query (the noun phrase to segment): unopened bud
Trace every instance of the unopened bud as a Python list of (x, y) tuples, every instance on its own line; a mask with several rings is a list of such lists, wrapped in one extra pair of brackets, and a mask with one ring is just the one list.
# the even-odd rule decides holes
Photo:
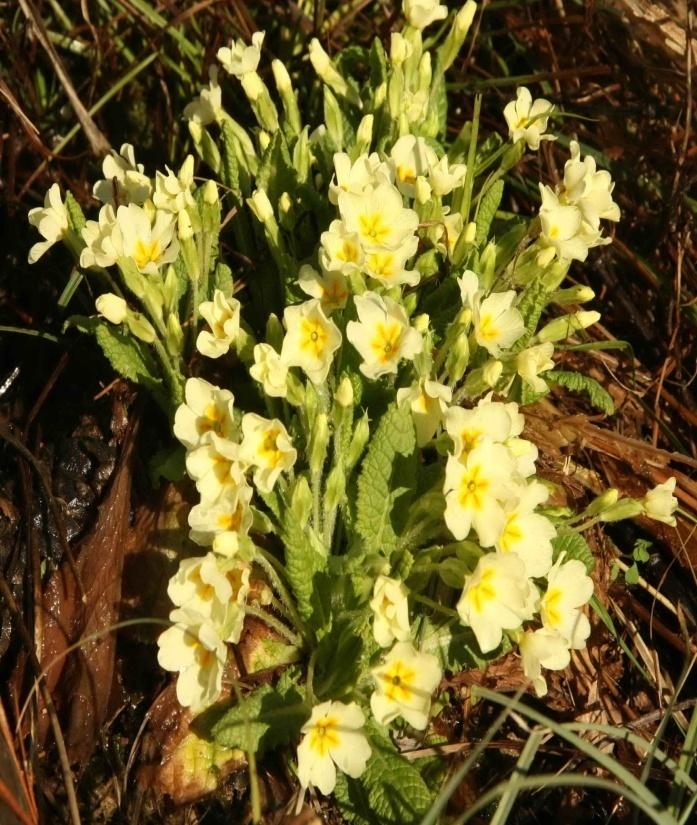
[(190, 217), (186, 210), (181, 210), (178, 214), (177, 222), (178, 228), (178, 236), (180, 241), (184, 242), (193, 238), (194, 233)]
[(503, 365), (501, 361), (492, 359), (487, 362), (482, 368), (482, 379), (486, 385), (492, 388), (496, 385), (501, 376), (503, 369)]
[(313, 474), (320, 473), (325, 460), (329, 434), (328, 417), (326, 413), (322, 412), (316, 416), (312, 432), (311, 439), (309, 462), (310, 469)]
[(218, 188), (216, 184), (213, 180), (207, 180), (203, 189), (203, 199), (206, 204), (213, 205), (217, 203), (219, 198), (218, 193)]
[(594, 292), (590, 287), (583, 285), (577, 285), (571, 287), (555, 291), (550, 297), (552, 302), (559, 305), (578, 304), (592, 300), (595, 296)]
[(580, 311), (576, 313), (557, 318), (547, 324), (537, 335), (538, 340), (541, 342), (549, 341), (553, 342), (565, 339), (574, 333), (595, 324), (601, 318), (600, 313), (593, 311)]
[(122, 324), (128, 315), (128, 305), (124, 299), (112, 293), (107, 293), (98, 297), (95, 302), (96, 311), (112, 324)]
[(268, 132), (263, 130), (259, 132), (258, 139), (259, 145), (262, 153), (266, 151), (271, 141), (271, 137)]
[(421, 334), (425, 334), (428, 329), (430, 320), (428, 313), (423, 313), (413, 318), (413, 325), (414, 329)]
[(481, 253), (479, 265), (480, 283), (483, 288), (488, 288), (493, 285), (496, 267), (496, 243), (489, 242)]
[(391, 34), (390, 49), (390, 59), (394, 66), (401, 66), (411, 53), (411, 46), (401, 33), (393, 32)]
[(246, 72), (241, 78), (241, 84), (250, 102), (256, 103), (263, 93), (265, 87), (263, 82), (256, 72)]
[(338, 507), (343, 502), (345, 494), (345, 474), (342, 468), (337, 465), (330, 472), (327, 479), (325, 494), (325, 510), (330, 513)]
[(168, 352), (175, 357), (183, 351), (184, 337), (182, 327), (176, 314), (172, 313), (167, 317), (167, 327), (166, 344)]
[(594, 516), (611, 507), (617, 503), (619, 496), (619, 491), (615, 488), (609, 488), (593, 500), (584, 511), (584, 516)]
[(466, 243), (470, 244), (474, 243), (476, 236), (476, 222), (469, 222), (464, 230), (464, 239)]
[(372, 140), (374, 117), (372, 114), (367, 114), (362, 119), (358, 127), (356, 135), (356, 156), (369, 151)]
[(430, 52), (426, 51), (423, 54), (419, 63), (418, 72), (418, 89), (421, 91), (428, 92), (431, 84), (432, 76), (432, 69), (431, 56)]
[(312, 494), (307, 479), (301, 475), (296, 478), (291, 495), (290, 509), (294, 518), (301, 528), (305, 526), (312, 510)]
[(253, 193), (251, 197), (247, 199), (247, 203), (257, 218), (262, 224), (274, 219), (274, 213), (273, 208), (266, 192), (264, 189), (256, 189)]
[(129, 312), (125, 319), (130, 332), (137, 338), (146, 343), (151, 343), (155, 340), (156, 336), (154, 329), (150, 323), (141, 313), (133, 312)]
[(276, 86), (280, 94), (284, 94), (292, 90), (292, 85), (290, 76), (283, 62), (275, 58), (272, 62), (272, 69)]
[(353, 387), (350, 379), (344, 375), (335, 393), (334, 397), (336, 402), (340, 407), (345, 408), (352, 406), (354, 398)]
[(464, 38), (472, 24), (476, 10), (476, 3), (472, 0), (468, 0), (456, 15), (453, 24), (455, 31)]
[(629, 498), (619, 500), (615, 505), (606, 509), (599, 515), (599, 519), (603, 522), (614, 522), (622, 520), (634, 518), (642, 514), (644, 509), (640, 501)]
[(431, 199), (432, 191), (430, 185), (424, 176), (419, 175), (416, 180), (415, 187), (415, 191), (416, 201), (420, 204), (426, 204)]
[[(452, 343), (449, 347), (446, 359), (446, 369), (450, 383), (458, 382), (463, 376), (469, 362), (469, 358), (470, 354), (468, 337), (463, 327)], [(467, 310), (471, 315), (471, 311)]]
[(346, 463), (347, 473), (353, 468), (360, 458), (367, 443), (370, 433), (370, 431), (367, 412), (357, 421), (349, 447)]

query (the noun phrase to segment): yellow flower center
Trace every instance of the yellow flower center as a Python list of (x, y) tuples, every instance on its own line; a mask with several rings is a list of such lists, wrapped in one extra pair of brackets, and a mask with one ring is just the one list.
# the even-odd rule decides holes
[(390, 664), (387, 669), (380, 673), (380, 677), (383, 681), (385, 685), (385, 694), (390, 700), (402, 703), (408, 702), (414, 693), (411, 686), (415, 679), (416, 673), (413, 669), (409, 667), (401, 660), (396, 660)]
[(378, 323), (375, 336), (371, 342), (371, 346), (375, 354), (376, 359), (383, 364), (393, 360), (398, 357), (399, 347), (402, 332), (401, 327), (397, 322), (391, 323)]
[(339, 306), (347, 299), (348, 295), (347, 291), (342, 286), (340, 281), (336, 281), (327, 287), (323, 287), (322, 296), (322, 303), (326, 306)]
[(243, 512), (243, 507), (240, 505), (233, 511), (229, 513), (225, 513), (218, 516), (217, 521), (218, 528), (223, 531), (239, 531), (241, 524)]
[(281, 431), (277, 428), (271, 428), (266, 433), (257, 450), (261, 466), (274, 467), (282, 460), (283, 455), (277, 444), (277, 439)]
[(222, 423), (223, 413), (214, 403), (210, 403), (199, 418), (197, 422), (197, 431), (202, 435), (207, 432), (213, 431), (219, 434), (222, 427)]
[(383, 253), (375, 253), (369, 256), (367, 267), (370, 271), (373, 277), (388, 279), (394, 275), (394, 255), (388, 251)]
[(559, 588), (550, 588), (542, 599), (542, 609), (545, 615), (546, 621), (545, 623), (553, 627), (558, 627), (562, 622), (561, 602), (563, 595), (563, 591)]
[(337, 731), (338, 725), (338, 720), (334, 717), (326, 716), (318, 720), (308, 734), (310, 747), (321, 756), (325, 756), (329, 749), (337, 747), (340, 743), (340, 738)]
[(485, 495), (490, 485), (489, 480), (481, 475), (481, 468), (478, 464), (470, 470), (462, 479), (459, 498), (460, 506), (465, 509), (481, 510), (483, 506)]
[(551, 239), (555, 239), (559, 236), (560, 232), (559, 226), (555, 225), (549, 229), (548, 236)]
[(360, 215), (359, 222), (361, 234), (370, 240), (370, 242), (380, 245), (389, 237), (390, 229), (379, 212), (372, 213)]
[(465, 428), (460, 432), (460, 437), (462, 444), (462, 449), (463, 453), (468, 453), (475, 447), (479, 440), (481, 435), (481, 431), (473, 428), (469, 429)]
[(507, 521), (501, 536), (500, 543), (501, 551), (505, 553), (510, 552), (513, 548), (523, 537), (523, 532), (520, 528), (517, 517), (515, 514), (508, 517)]
[(342, 245), (337, 254), (338, 259), (348, 263), (357, 263), (359, 256), (359, 250), (357, 245), (351, 241), (348, 240), (344, 240)]
[(327, 343), (328, 335), (325, 327), (320, 319), (310, 319), (306, 318), (301, 320), (300, 348), (304, 351), (309, 351), (314, 358), (321, 358)]
[(483, 572), (478, 583), (470, 587), (467, 592), (467, 598), (473, 610), (481, 615), (487, 604), (496, 599), (496, 589), (494, 584), (495, 570), (489, 569)]
[(162, 251), (158, 240), (153, 240), (148, 243), (139, 238), (136, 242), (132, 257), (140, 270), (144, 269), (149, 262), (157, 263), (160, 257)]
[(489, 314), (481, 316), (478, 328), (479, 337), (484, 341), (489, 342), (495, 341), (500, 336), (500, 330), (493, 316)]
[(406, 164), (399, 164), (396, 170), (399, 180), (408, 184), (414, 184), (416, 180), (416, 170), (412, 167)]

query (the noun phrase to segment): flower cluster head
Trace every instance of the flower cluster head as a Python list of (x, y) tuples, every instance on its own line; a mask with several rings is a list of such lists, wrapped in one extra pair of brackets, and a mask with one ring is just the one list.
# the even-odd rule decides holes
[[(61, 239), (85, 269), (115, 284), (96, 299), (95, 329), (123, 347), (122, 335), (134, 336), (137, 361), (124, 375), (139, 378), (169, 415), (197, 499), (187, 514), (192, 556), (180, 559), (168, 586), (171, 625), (158, 639), (160, 665), (175, 675), (178, 701), (197, 714), (221, 699), (232, 672), (231, 645), (255, 646), (249, 615), (270, 629), (259, 658), (278, 656), (285, 671), (275, 688), (270, 677), (260, 690), (302, 689), (301, 714), (287, 739), (297, 745), (297, 775), (302, 791), (333, 792), (339, 771), (360, 778), (379, 743), (391, 747), (390, 726), (416, 736), (430, 726), (444, 672), (457, 666), (449, 644), (454, 629), (474, 654), (497, 655), (517, 645), (525, 676), (540, 697), (548, 690), (544, 671), (564, 669), (589, 638), (593, 581), (574, 544), (585, 527), (547, 502), (553, 484), (538, 477), (537, 446), (527, 438), (521, 407), (565, 375), (554, 368), (555, 343), (599, 320), (598, 312), (578, 310), (537, 325), (547, 306), (583, 303), (594, 296), (587, 287), (559, 288), (570, 259), (584, 260), (590, 248), (607, 243), (602, 222), (620, 220), (610, 176), (572, 140), (562, 180), (556, 187), (542, 185), (539, 218), (511, 221), (499, 207), (508, 161), (555, 138), (547, 131), (555, 106), (521, 87), (503, 112), (513, 147), (476, 146), (476, 168), (467, 167), (461, 138), (446, 147), (442, 106), (443, 73), (452, 65), (476, 13), (470, 0), (447, 23), (448, 7), (436, 0), (403, 0), (405, 26), (391, 37), (389, 56), (363, 87), (313, 38), (308, 60), (324, 86), (325, 124), (305, 125), (288, 69), (277, 59), (272, 65), (275, 87), (269, 90), (258, 73), (264, 32), (220, 49), (208, 85), (185, 111), (196, 152), (221, 180), (197, 188), (194, 157), (148, 176), (129, 143), (103, 160), (103, 178), (93, 187), (100, 211), (84, 223), (74, 202), (54, 185), (29, 218), (44, 238), (29, 252), (32, 261)], [(635, 501), (609, 496), (600, 510), (586, 510), (592, 523), (642, 515), (675, 525), (675, 479), (669, 479)], [(259, 127), (250, 132), (224, 111), (219, 75), (238, 79)], [(237, 213), (230, 236), (222, 236), (221, 203), (232, 197)], [(428, 50), (423, 29), (447, 31), (436, 53)], [(240, 247), (227, 266), (228, 238)]]
[(584, 261), (590, 248), (610, 243), (610, 239), (602, 235), (601, 219), (616, 222), (620, 220), (620, 211), (612, 196), (614, 185), (609, 172), (597, 169), (594, 157), (588, 155), (582, 158), (579, 144), (575, 141), (570, 142), (570, 157), (565, 164), (563, 182), (555, 189), (540, 183), (542, 202), (539, 215), (541, 224), (540, 243), (542, 248), (537, 260), (543, 264), (555, 256), (561, 259)]

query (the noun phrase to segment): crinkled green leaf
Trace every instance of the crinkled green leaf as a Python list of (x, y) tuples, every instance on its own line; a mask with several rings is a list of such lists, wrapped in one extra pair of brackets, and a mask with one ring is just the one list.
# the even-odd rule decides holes
[(371, 89), (375, 90), (387, 81), (388, 73), (388, 57), (382, 44), (378, 37), (373, 39), (369, 54), (370, 76)]
[(556, 384), (577, 393), (583, 392), (587, 395), (590, 402), (595, 408), (608, 415), (613, 415), (615, 410), (613, 400), (609, 393), (593, 378), (579, 373), (559, 370), (553, 370), (545, 373), (545, 379), (552, 383)]
[(534, 280), (523, 292), (516, 306), (523, 318), (525, 326), (525, 333), (517, 340), (512, 348), (513, 352), (518, 352), (525, 348), (536, 331), (541, 315), (549, 300), (549, 293), (541, 280)]
[(70, 191), (66, 191), (65, 204), (68, 215), (69, 222), (71, 230), (78, 234), (80, 234), (86, 223), (85, 217), (80, 206)]
[(355, 825), (416, 825), (431, 806), (432, 795), (415, 764), (399, 754), (389, 737), (375, 725), (369, 725), (367, 729), (372, 752), (365, 771), (358, 780), (338, 772), (334, 794), (340, 811), (344, 818)]
[(557, 535), (552, 541), (555, 561), (563, 551), (565, 560), (570, 560), (575, 559), (583, 562), (589, 574), (595, 568), (595, 561), (592, 552), (585, 539), (578, 533), (568, 530), (560, 530)]
[(284, 192), (294, 195), (297, 184), (297, 176), (293, 167), (287, 142), (282, 132), (278, 131), (272, 138), (262, 157), (256, 177), (256, 187), (266, 191), (272, 204), (276, 203)]
[(290, 508), (283, 509), (287, 514), (282, 527), (281, 537), (285, 548), (285, 564), (287, 576), (297, 602), (299, 612), (304, 619), (314, 618), (313, 625), (317, 628), (326, 624), (326, 581), (327, 553), (320, 540), (309, 526), (300, 524), (290, 513)]
[[(406, 458), (413, 456), (416, 446), (414, 428), (409, 408), (392, 405), (383, 416), (369, 444), (358, 481), (358, 490), (356, 506), (356, 530), (368, 548), (387, 554), (396, 547), (397, 538), (392, 519), (395, 497), (394, 485), (392, 480), (399, 456)], [(402, 476), (396, 479), (399, 483), (414, 484), (415, 480), (413, 474), (411, 478)]]
[(233, 294), (234, 285), (231, 268), (225, 264), (218, 262), (215, 268), (212, 281), (212, 290), (218, 289), (222, 291), (226, 297), (230, 298)]
[(221, 129), (222, 133), (223, 151), (222, 158), (223, 162), (221, 172), (222, 182), (233, 191), (238, 192), (240, 188), (240, 181), (239, 166), (236, 154), (235, 138), (233, 130), (228, 122), (223, 121)]
[(225, 710), (213, 709), (197, 719), (196, 728), (207, 732), (217, 744), (230, 748), (238, 748), (260, 754), (267, 750), (295, 739), (299, 734), (300, 728), (310, 714), (302, 694), (296, 685), (279, 682), (278, 686), (264, 685), (244, 698), (240, 702)]
[(485, 192), (480, 201), (476, 221), (476, 228), (475, 243), (479, 248), (485, 243), (489, 235), (492, 222), (501, 202), (504, 188), (504, 184), (502, 180), (498, 180)]

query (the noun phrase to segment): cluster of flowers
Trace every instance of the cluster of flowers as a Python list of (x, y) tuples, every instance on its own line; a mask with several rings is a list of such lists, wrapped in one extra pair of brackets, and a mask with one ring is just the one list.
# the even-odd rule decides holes
[[(95, 307), (102, 318), (154, 348), (172, 382), (174, 433), (186, 450), (186, 470), (201, 498), (189, 513), (190, 537), (206, 554), (183, 560), (169, 584), (172, 626), (159, 637), (159, 663), (177, 675), (177, 700), (197, 714), (224, 694), (226, 664), (250, 614), (267, 622), (302, 652), (311, 641), (282, 577), (283, 561), (254, 540), (262, 531), (282, 535), (283, 511), (298, 506), (300, 526), (325, 554), (342, 553), (346, 490), (370, 436), (369, 402), (356, 421), (363, 389), (378, 386), (388, 402), (409, 413), (424, 463), (442, 463), (440, 484), (424, 496), (440, 540), (469, 548), (449, 613), (472, 633), (482, 655), (497, 650), (505, 639), (519, 648), (524, 672), (540, 697), (548, 691), (543, 670), (562, 670), (591, 633), (585, 609), (594, 591), (584, 563), (554, 550), (558, 528), (582, 529), (545, 509), (549, 488), (536, 477), (537, 447), (523, 437), (524, 417), (512, 395), (522, 383), (538, 394), (547, 390), (544, 374), (553, 367), (554, 344), (598, 321), (597, 312), (577, 311), (552, 320), (538, 331), (527, 329), (517, 280), (496, 257), (496, 243), (474, 242), (479, 226), (462, 204), (472, 196), (474, 170), (451, 159), (434, 140), (434, 73), (420, 31), (448, 15), (446, 6), (433, 0), (404, 0), (405, 30), (392, 36), (389, 79), (378, 89), (375, 111), (362, 116), (354, 145), (330, 154), (331, 180), (316, 176), (320, 197), (333, 216), (286, 282), (282, 321), (270, 315), (264, 341), (256, 339), (231, 288), (208, 283), (219, 227), (219, 190), (212, 180), (195, 190), (193, 157), (187, 158), (178, 173), (168, 169), (148, 178), (129, 144), (107, 158), (93, 195), (102, 203), (97, 219), (78, 225), (55, 185), (29, 217), (44, 239), (29, 252), (34, 262), (56, 241), (65, 240), (84, 269), (99, 272), (115, 285), (108, 270), (116, 265), (128, 291), (144, 311), (134, 311), (118, 288), (99, 296)], [(366, 712), (382, 727), (400, 718), (416, 730), (427, 729), (444, 664), (425, 646), (420, 619), (424, 611), (418, 581), (392, 568), (384, 555), (384, 568), (372, 577), (363, 608), (376, 648), (366, 678), (351, 687), (351, 701), (314, 701), (296, 753), (300, 786), (332, 792), (337, 768), (353, 778), (362, 775), (371, 753)], [(541, 186), (542, 207), (519, 263), (531, 281), (558, 258), (561, 282), (569, 262), (604, 242), (600, 221), (620, 219), (610, 178), (574, 142), (558, 189)], [(262, 226), (273, 257), (283, 244), (279, 221), (293, 206), (287, 192), (273, 202), (264, 188), (251, 186), (260, 157), (250, 136), (223, 108), (217, 70), (211, 69), (210, 84), (185, 111), (197, 149), (215, 171), (221, 156), (205, 127), (214, 122), (232, 131), (237, 160), (250, 179), (235, 194)], [(238, 40), (217, 53), (224, 71), (238, 78), (259, 124), (258, 148), (262, 154), (281, 127), (302, 143), (305, 131), (287, 70), (277, 59), (272, 65), (283, 116), (258, 72), (264, 33), (257, 32), (249, 46)], [(264, 415), (237, 409), (232, 392), (198, 377), (183, 378), (184, 329), (188, 327), (195, 350), (208, 359), (223, 359), (233, 351), (257, 386)], [(580, 514), (588, 523), (645, 515), (675, 524), (674, 478), (635, 501), (608, 491)], [(522, 89), (503, 111), (513, 149), (539, 149), (554, 106)], [(421, 289), (442, 263), (461, 299), (437, 322), (419, 307)], [(362, 99), (315, 40), (308, 56), (327, 89), (360, 112)], [(476, 10), (471, 0), (458, 12), (437, 57), (441, 78), (461, 46)], [(557, 305), (580, 304), (594, 297), (588, 288), (555, 291)], [(329, 131), (332, 96), (326, 95), (327, 121), (306, 139), (319, 154)], [(395, 128), (375, 140), (378, 107), (385, 105)], [(421, 265), (425, 251), (436, 255), (438, 266)], [(429, 549), (416, 542), (409, 548), (415, 559)], [(181, 316), (182, 295), (189, 295), (190, 315)], [(346, 420), (355, 424), (347, 439), (342, 432)]]

